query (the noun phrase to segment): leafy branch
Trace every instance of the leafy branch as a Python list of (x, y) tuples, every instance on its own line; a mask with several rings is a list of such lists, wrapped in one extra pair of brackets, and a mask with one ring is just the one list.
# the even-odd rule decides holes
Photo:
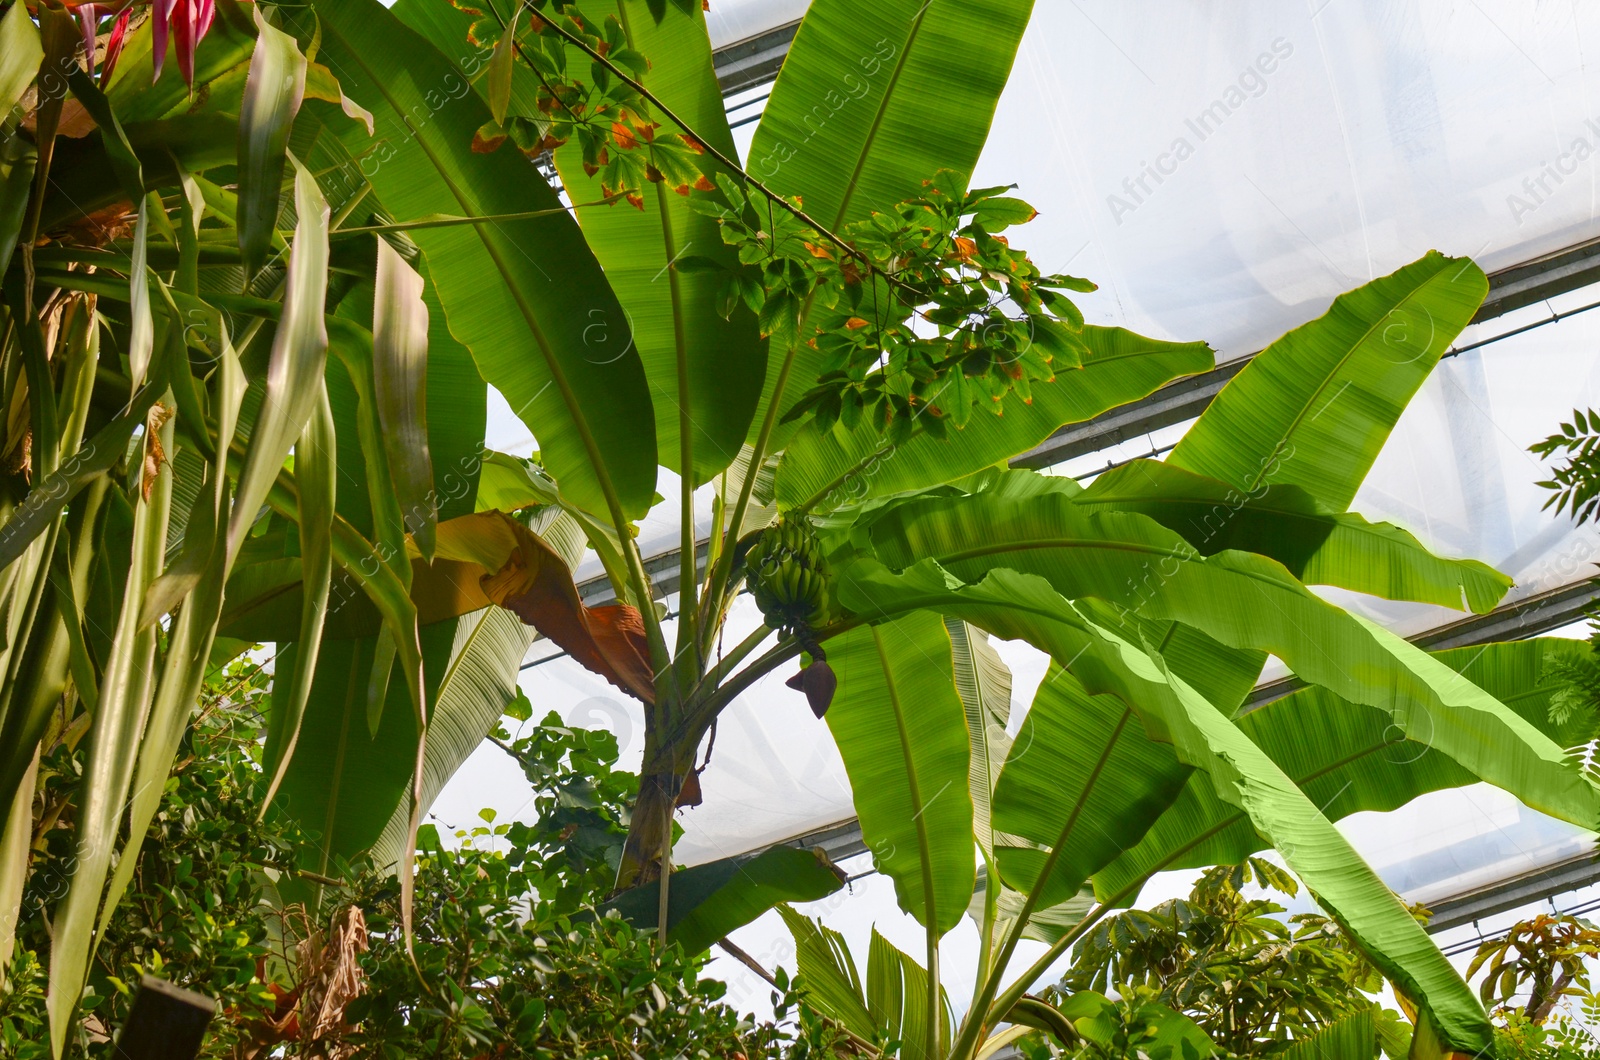
[(1567, 510), (1579, 526), (1589, 521), (1600, 507), (1600, 433), (1600, 412), (1590, 409), (1587, 413), (1574, 409), (1572, 421), (1562, 423), (1558, 432), (1529, 447), (1529, 451), (1546, 459), (1559, 452), (1567, 457), (1566, 463), (1553, 470), (1551, 479), (1536, 484), (1553, 492), (1541, 510), (1555, 509), (1557, 515)]

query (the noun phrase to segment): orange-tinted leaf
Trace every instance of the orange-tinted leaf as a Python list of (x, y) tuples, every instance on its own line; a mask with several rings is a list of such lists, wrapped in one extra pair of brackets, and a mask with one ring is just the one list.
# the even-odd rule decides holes
[(869, 326), (869, 321), (859, 317), (852, 316), (846, 320), (845, 325), (847, 329), (855, 330)]
[(977, 254), (977, 245), (973, 239), (958, 236), (954, 238), (955, 256), (962, 261), (968, 261)]
[(612, 131), (613, 139), (619, 148), (629, 150), (637, 147), (637, 141), (634, 130), (628, 125), (620, 121), (612, 123)]
[(162, 465), (167, 459), (159, 435), (161, 429), (174, 413), (173, 409), (158, 402), (151, 406), (146, 418), (141, 483), (141, 493), (144, 500), (148, 501)]
[[(565, 562), (546, 542), (503, 512), (488, 511), (441, 522), (436, 529), (436, 559), (430, 573), (439, 576), (422, 578), (413, 588), (414, 595), (425, 596), (436, 606), (447, 604), (453, 589), (455, 606), (469, 610), (492, 602), (509, 609), (591, 671), (602, 676), (623, 691), (647, 703), (654, 703), (654, 680), (643, 621), (637, 609), (627, 605), (584, 606)], [(425, 609), (419, 598), (419, 613)]]

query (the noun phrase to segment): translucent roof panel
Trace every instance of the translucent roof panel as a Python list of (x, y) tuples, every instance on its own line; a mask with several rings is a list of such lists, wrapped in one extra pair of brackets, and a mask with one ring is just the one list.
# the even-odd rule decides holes
[(1085, 0), (1037, 4), (975, 180), (983, 184), (1016, 183), (1043, 216), (1011, 236), (1045, 265), (1094, 278), (1103, 289), (1089, 304), (1099, 319), (1158, 334), (1210, 340), (1225, 356), (1246, 353), (1321, 310), (1329, 296), (1393, 269), (1431, 248), (1475, 257), (1491, 271), (1591, 237), (1600, 173), (1600, 93), (1584, 58), (1600, 44), (1600, 4), (1532, 5), (1454, 0), (1318, 0), (1307, 3), (1166, 4), (1156, 20), (1147, 5)]
[(806, 0), (716, 0), (708, 6), (706, 14), (708, 31), (714, 48), (720, 49), (758, 36), (768, 31), (793, 22), (803, 16), (808, 5)]

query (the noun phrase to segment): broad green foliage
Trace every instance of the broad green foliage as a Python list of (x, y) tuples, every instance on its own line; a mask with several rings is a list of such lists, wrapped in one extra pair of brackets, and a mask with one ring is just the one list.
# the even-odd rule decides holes
[(1205, 556), (1228, 550), (1255, 552), (1276, 560), (1305, 585), (1332, 585), (1388, 599), (1420, 601), (1481, 613), (1492, 609), (1510, 586), (1510, 579), (1475, 560), (1448, 560), (1431, 555), (1411, 534), (1389, 523), (1372, 524), (1358, 515), (1325, 510), (1297, 486), (1265, 486), (1247, 494), (1227, 484), (1188, 473), (1170, 464), (1139, 459), (1098, 477), (1077, 503), (1097, 511), (1137, 511), (1176, 532)]
[[(925, 935), (915, 958), (874, 937), (863, 981), (836, 934), (798, 919), (800, 978), (774, 977), (784, 1012), (801, 1004), (797, 1057), (853, 1034), (859, 1048), (971, 1060), (1037, 1028), (1092, 1055), (1207, 1053), (1191, 1022), (1160, 999), (1080, 994), (1056, 1008), (1025, 995), (1064, 950), (1159, 867), (1233, 862), (1273, 845), (1378, 969), (1419, 1007), (1418, 1041), (1471, 1053), (1491, 1042), (1482, 1006), (1331, 822), (1449, 785), (1488, 780), (1536, 808), (1593, 828), (1600, 794), (1562, 748), (1592, 738), (1592, 718), (1554, 720), (1538, 689), (1564, 648), (1524, 644), (1435, 658), (1310, 592), (1307, 584), (1487, 612), (1510, 584), (1478, 561), (1436, 556), (1406, 530), (1346, 511), (1395, 421), (1484, 294), (1476, 265), (1434, 253), (1342, 297), (1242, 370), (1163, 464), (1138, 462), (1081, 485), (1002, 467), (1053, 434), (1213, 365), (1209, 347), (1087, 325), (1068, 296), (1091, 281), (1043, 273), (1021, 248), (1034, 209), (1002, 188), (967, 187), (1029, 16), (1030, 0), (815, 0), (800, 27), (742, 169), (722, 108), (702, 8), (689, 0), (453, 5), (437, 0), (315, 0), (307, 5), (181, 5), (126, 32), (96, 8), (1, 15), (0, 103), (16, 102), (52, 63), (95, 129), (56, 137), (64, 97), (41, 91), (0, 140), (1, 372), (9, 387), (0, 440), (0, 936), (38, 934), (17, 916), (46, 754), (81, 741), (83, 780), (56, 809), (79, 856), (50, 926), (50, 1049), (67, 1049), (123, 894), (145, 894), (135, 868), (215, 654), (269, 641), (274, 659), (257, 814), (310, 837), (275, 893), (335, 933), (341, 883), (365, 880), (375, 991), (356, 1032), (387, 1055), (483, 1056), (505, 1043), (661, 1050), (745, 1034), (693, 979), (696, 955), (776, 904), (831, 894), (839, 878), (812, 855), (781, 849), (671, 872), (672, 821), (719, 715), (761, 678), (806, 657), (805, 691), (840, 748), (870, 851)], [(640, 779), (615, 770), (616, 744), (548, 722), (529, 735), (495, 732), (537, 787), (539, 821), (466, 836), (512, 847), (413, 859), (422, 813), (502, 714), (532, 718), (515, 677), (533, 637), (545, 636), (641, 701), (645, 725)], [(662, 503), (682, 525), (674, 644), (637, 542), (639, 521)], [(941, 985), (940, 940), (970, 908), (981, 932), (978, 990), (958, 1022)], [(1022, 639), (1052, 656), (1050, 676), (1012, 740), (1010, 678), (989, 637)], [(537, 440), (532, 456), (485, 453), (486, 384), (496, 387)], [(1260, 710), (1238, 713), (1270, 652), (1311, 687)], [(733, 600), (754, 585), (772, 618), (737, 646), (721, 637)], [(665, 964), (617, 919), (583, 920), (579, 907), (614, 889), (634, 925), (654, 930)], [(580, 598), (572, 573), (592, 550), (617, 603)], [(616, 972), (551, 973), (534, 958), (540, 932), (565, 969), (608, 951)], [(107, 38), (101, 86), (79, 62), (80, 25)], [(422, 1007), (401, 997), (415, 970), (450, 987)], [(1011, 967), (1021, 937), (1048, 940), (1042, 964)], [(556, 997), (605, 981), (588, 1004), (557, 1013)], [(708, 543), (694, 489), (716, 479)], [(570, 210), (533, 160), (552, 150)], [(655, 495), (661, 469), (680, 473), (674, 498)], [(509, 903), (526, 898), (535, 929), (521, 930)], [(782, 559), (802, 540), (806, 583)], [(172, 31), (178, 76), (158, 77)]]
[[(1237, 725), (1304, 789), (1330, 819), (1336, 821), (1356, 811), (1390, 811), (1427, 792), (1472, 783), (1476, 776), (1433, 746), (1426, 732), (1407, 739), (1394, 730), (1386, 714), (1341, 700), (1325, 689), (1311, 687), (1265, 705), (1240, 718)], [(1096, 887), (1104, 894), (1117, 894), (1153, 871), (1233, 863), (1266, 847), (1246, 816), (1220, 802), (1206, 783), (1194, 777), (1139, 843), (1096, 875)], [(1561, 687), (1550, 679), (1562, 661), (1581, 653), (1582, 646), (1569, 640), (1550, 638), (1445, 651), (1435, 657), (1446, 666), (1463, 668), (1463, 673), (1562, 746), (1571, 744), (1570, 731), (1549, 722), (1549, 705)]]
[[(716, 222), (691, 208), (691, 200), (662, 181), (647, 189), (640, 209), (602, 206), (579, 212), (580, 225), (629, 317), (650, 384), (661, 464), (702, 484), (735, 460), (754, 416), (766, 370), (766, 358), (755, 315), (747, 310), (724, 312), (715, 275), (672, 267), (688, 255), (708, 256), (727, 266), (737, 262), (733, 249), (723, 245)], [(714, 75), (703, 14), (655, 19), (646, 0), (621, 0), (611, 5), (622, 22), (628, 46), (652, 61), (641, 81), (724, 157), (737, 157), (721, 94)], [(602, 179), (585, 175), (581, 144), (569, 143), (554, 156), (563, 185), (575, 202), (591, 202), (606, 197)], [(708, 165), (710, 174), (727, 172), (720, 166)]]
[(1212, 367), (1212, 352), (1201, 343), (1162, 343), (1119, 329), (1088, 326), (1082, 336), (1090, 352), (1083, 356), (1081, 368), (1061, 368), (1052, 382), (1032, 384), (1030, 402), (1006, 401), (1003, 415), (975, 414), (960, 431), (937, 437), (924, 430), (897, 444), (889, 444), (869, 421), (851, 429), (808, 424), (796, 432), (779, 467), (776, 490), (780, 505), (824, 511), (937, 485), (993, 465), (1032, 448), (1064, 424), (1084, 421), (1151, 391), (1173, 379)]
[[(1023, 894), (1038, 888), (1038, 904), (1047, 908), (1071, 898), (1091, 874), (1123, 848), (1128, 834), (1138, 832), (1170, 803), (1189, 775), (1169, 745), (1150, 741), (1142, 722), (1126, 704), (1112, 695), (1089, 696), (1072, 673), (1053, 667), (1041, 685), (995, 788), (995, 829), (1006, 837), (995, 850), (1001, 875)], [(1119, 823), (1120, 834), (1099, 824), (1114, 819)], [(1051, 878), (1040, 884), (1041, 873)]]
[(489, 117), (486, 105), (466, 87), (470, 75), (373, 0), (333, 0), (319, 9), (328, 59), (340, 72), (343, 91), (375, 115), (377, 134), (350, 126), (344, 137), (353, 154), (369, 159), (351, 179), (367, 178), (393, 217), (408, 218), (434, 214), (481, 216), (551, 208), (550, 216), (415, 231), (413, 237), (430, 262), (452, 333), (472, 351), (482, 373), (540, 437), (543, 460), (574, 500), (599, 514), (643, 515), (655, 487), (656, 446), (648, 387), (626, 316), (572, 218), (560, 209), (555, 194), (510, 153), (474, 154), (471, 136)]

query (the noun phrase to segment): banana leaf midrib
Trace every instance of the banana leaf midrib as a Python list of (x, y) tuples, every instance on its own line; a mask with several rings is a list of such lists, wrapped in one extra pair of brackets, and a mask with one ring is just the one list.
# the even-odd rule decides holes
[(917, 834), (925, 903), (924, 914), (928, 924), (936, 924), (935, 906), (936, 898), (933, 876), (932, 855), (923, 811), (925, 807), (920, 792), (916, 763), (911, 750), (910, 737), (906, 727), (904, 710), (900, 699), (897, 681), (879, 630), (875, 625), (871, 631), (879, 659), (895, 720), (907, 776), (910, 798), (916, 810), (913, 818)]
[[(911, 28), (864, 140), (849, 179), (845, 185), (839, 208), (831, 226), (836, 231), (843, 223), (881, 127), (912, 49), (915, 45), (928, 8), (937, 0), (927, 0), (915, 17)], [(807, 310), (811, 303), (808, 297)]]
[(1054, 843), (1048, 850), (1046, 858), (1033, 885), (1028, 892), (1018, 919), (1024, 921), (1029, 917), (1073, 831), (1079, 817), (1095, 791), (1099, 778), (1110, 759), (1133, 713), (1132, 707), (1125, 704), (1122, 715), (1107, 738), (1099, 756), (1077, 797)]

